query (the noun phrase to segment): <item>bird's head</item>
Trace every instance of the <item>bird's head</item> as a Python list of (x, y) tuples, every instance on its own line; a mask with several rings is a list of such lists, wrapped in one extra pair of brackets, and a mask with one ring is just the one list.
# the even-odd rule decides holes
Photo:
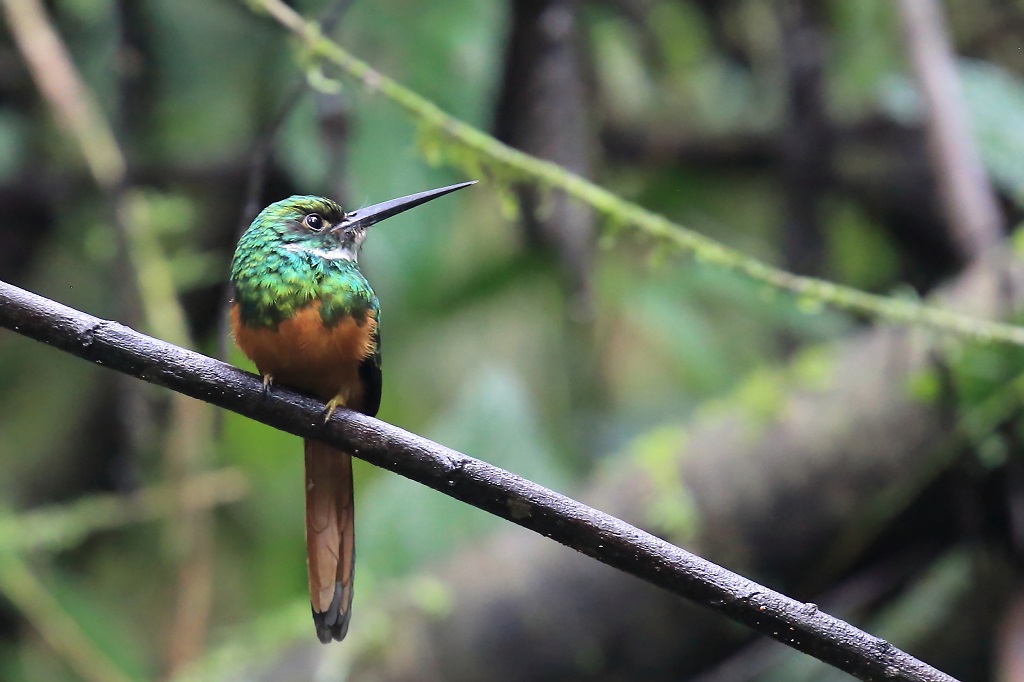
[(356, 262), (368, 228), (375, 223), (454, 191), (476, 183), (471, 181), (398, 198), (346, 213), (336, 202), (323, 197), (298, 195), (270, 204), (256, 218), (242, 239), (258, 242), (265, 248), (274, 248), (314, 254), (326, 259), (342, 259)]
[(356, 262), (366, 229), (344, 229), (345, 213), (337, 203), (327, 198), (307, 195), (295, 195), (267, 206), (254, 220), (243, 239), (261, 244), (262, 249), (279, 249), (298, 252), (307, 252), (331, 259), (341, 258)]

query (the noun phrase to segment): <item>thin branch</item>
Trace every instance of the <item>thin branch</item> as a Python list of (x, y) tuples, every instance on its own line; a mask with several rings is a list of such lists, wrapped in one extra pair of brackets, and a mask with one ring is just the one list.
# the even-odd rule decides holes
[(971, 131), (968, 114), (939, 0), (900, 0), (899, 7), (902, 16), (908, 50), (925, 104), (925, 123), (931, 156), (950, 229), (964, 259), (971, 260), (982, 256), (1002, 239), (1003, 220)]
[(0, 558), (0, 590), (36, 629), (42, 638), (54, 650), (60, 653), (83, 679), (93, 682), (131, 682), (131, 678), (103, 653), (95, 645), (33, 570), (16, 553), (1, 553)]
[(201, 474), (185, 481), (180, 487), (165, 484), (142, 490), (130, 495), (95, 495), (72, 503), (42, 508), (14, 515), (0, 517), (0, 589), (54, 650), (60, 653), (84, 679), (106, 682), (115, 682), (128, 679), (122, 671), (99, 650), (25, 562), (19, 553), (28, 550), (59, 550), (71, 547), (95, 532), (160, 518), (186, 510), (202, 509), (239, 500), (248, 492), (248, 484), (243, 474), (236, 469), (224, 469), (219, 471)]
[(399, 474), (552, 539), (600, 561), (723, 614), (785, 644), (816, 657), (863, 680), (949, 681), (953, 679), (890, 645), (842, 621), (731, 572), (611, 516), (503, 470), (360, 413), (339, 408), (327, 424), (322, 423), (323, 403), (280, 387), (265, 395), (261, 378), (208, 357), (141, 334), (115, 322), (99, 319), (0, 281), (0, 325), (77, 356), (244, 415), (293, 434), (326, 442), (348, 451), (370, 463)]
[[(185, 312), (179, 303), (167, 259), (151, 227), (149, 204), (140, 196), (126, 191), (127, 163), (115, 133), (74, 64), (62, 39), (51, 23), (40, 0), (3, 0), (13, 35), (44, 98), (78, 146), (97, 185), (109, 196), (122, 253), (130, 264), (147, 324), (160, 336), (188, 346), (190, 338)], [(203, 507), (170, 519), (167, 526), (178, 571), (178, 593), (168, 649), (168, 666), (172, 671), (198, 654), (205, 635), (212, 585), (212, 544), (211, 529)], [(213, 422), (201, 407), (176, 396), (172, 404), (170, 425), (162, 452), (167, 477), (182, 485), (191, 472), (204, 468), (206, 435), (212, 432)]]
[[(237, 237), (239, 237), (261, 208), (260, 198), (279, 132), (287, 121), (309, 86), (304, 73), (293, 81), (286, 89), (286, 94), (273, 115), (258, 134), (249, 154), (250, 169), (246, 181), (245, 198), (239, 222)], [(351, 0), (335, 0), (321, 12), (318, 22), (324, 34), (329, 36), (351, 4)]]
[(825, 78), (826, 51), (821, 3), (811, 0), (790, 0), (779, 5), (780, 48), (786, 75), (786, 108), (782, 136), (780, 177), (785, 210), (785, 217), (782, 249), (787, 267), (799, 273), (819, 274), (823, 266), (825, 247), (825, 232), (822, 219), (824, 201), (833, 173), (833, 155), (834, 137), (828, 111)]
[(70, 503), (48, 506), (14, 514), (0, 515), (0, 546), (4, 551), (59, 550), (71, 548), (93, 533), (122, 527), (130, 524), (160, 519), (168, 515), (198, 510), (235, 502), (243, 498), (248, 492), (247, 480), (240, 470), (230, 468), (196, 475), (187, 479), (180, 485), (166, 483), (150, 487), (128, 495), (93, 495)]
[(3, 0), (3, 6), (11, 29), (11, 33), (45, 99), (54, 109), (59, 122), (66, 128), (80, 148), (91, 173), (99, 186), (107, 190), (114, 190), (123, 182), (126, 172), (126, 163), (114, 136), (92, 94), (85, 86), (75, 69), (67, 49), (47, 18), (44, 7), (39, 0)]
[(72, 547), (93, 533), (179, 513), (181, 505), (190, 510), (206, 508), (239, 500), (248, 492), (248, 485), (243, 474), (238, 469), (224, 469), (219, 471), (201, 474), (185, 481), (182, 486), (160, 485), (129, 495), (95, 495), (72, 503), (42, 508), (14, 515), (0, 516), (0, 589), (47, 643), (64, 657), (84, 679), (108, 682), (127, 680), (126, 675), (96, 647), (20, 555), (25, 550), (59, 550)]
[(980, 340), (1024, 344), (1024, 327), (990, 321), (935, 308), (904, 298), (879, 296), (824, 280), (796, 275), (744, 254), (622, 198), (553, 163), (529, 155), (502, 144), (484, 132), (444, 112), (438, 106), (375, 69), (323, 35), (316, 24), (305, 19), (281, 0), (238, 0), (251, 7), (261, 9), (299, 37), (309, 58), (330, 62), (371, 91), (389, 99), (413, 117), (420, 127), (420, 138), (429, 149), (428, 154), (462, 166), (474, 173), (491, 173), (499, 190), (523, 181), (548, 190), (560, 190), (593, 208), (611, 230), (631, 229), (652, 240), (655, 245), (673, 252), (691, 254), (697, 261), (741, 275), (771, 288), (792, 293), (806, 300), (896, 323), (928, 327)]

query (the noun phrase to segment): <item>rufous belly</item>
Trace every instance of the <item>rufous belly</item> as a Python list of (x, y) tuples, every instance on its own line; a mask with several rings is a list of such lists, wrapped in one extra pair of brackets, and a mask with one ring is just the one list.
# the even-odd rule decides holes
[(237, 303), (230, 310), (231, 323), (237, 344), (256, 365), (262, 375), (271, 375), (274, 382), (303, 390), (325, 401), (336, 398), (340, 404), (357, 409), (362, 398), (362, 386), (359, 374), (359, 364), (374, 351), (373, 335), (377, 323), (371, 310), (361, 323), (352, 317), (345, 317), (329, 328), (321, 322), (318, 301), (297, 311), (293, 317), (280, 323), (275, 327), (249, 327), (241, 323)]

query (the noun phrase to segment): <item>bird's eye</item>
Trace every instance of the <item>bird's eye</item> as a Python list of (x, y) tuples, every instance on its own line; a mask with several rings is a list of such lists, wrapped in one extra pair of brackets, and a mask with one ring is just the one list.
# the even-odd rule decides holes
[(320, 231), (324, 226), (324, 221), (320, 215), (313, 213), (308, 215), (303, 219), (303, 224), (309, 229), (315, 231)]

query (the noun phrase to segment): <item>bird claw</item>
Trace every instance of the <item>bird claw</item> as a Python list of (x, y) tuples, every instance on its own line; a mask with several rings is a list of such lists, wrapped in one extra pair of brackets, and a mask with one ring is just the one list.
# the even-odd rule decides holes
[(273, 381), (273, 376), (269, 374), (263, 374), (263, 392), (264, 398), (270, 394)]
[(328, 423), (331, 417), (338, 406), (340, 402), (337, 398), (333, 398), (325, 405), (324, 416), (324, 424)]

